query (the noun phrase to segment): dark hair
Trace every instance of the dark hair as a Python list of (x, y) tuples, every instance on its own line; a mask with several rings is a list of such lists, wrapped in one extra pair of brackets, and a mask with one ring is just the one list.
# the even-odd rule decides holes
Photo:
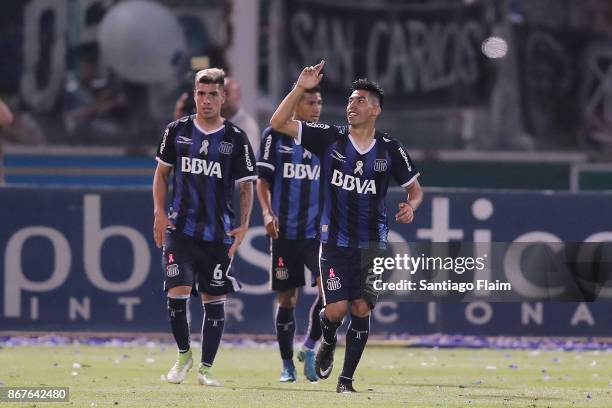
[(318, 85), (314, 87), (309, 89), (305, 89), (305, 93), (315, 94), (316, 93), (321, 93), (321, 89)]
[(384, 96), (384, 92), (380, 86), (375, 82), (371, 81), (367, 79), (358, 79), (353, 82), (350, 90), (352, 94), (352, 92), (358, 90), (364, 90), (369, 92), (375, 95), (378, 99), (380, 106), (382, 109)]
[(225, 79), (225, 73), (222, 69), (216, 68), (210, 68), (201, 70), (196, 73), (195, 79), (195, 83), (212, 84), (218, 84), (224, 87)]

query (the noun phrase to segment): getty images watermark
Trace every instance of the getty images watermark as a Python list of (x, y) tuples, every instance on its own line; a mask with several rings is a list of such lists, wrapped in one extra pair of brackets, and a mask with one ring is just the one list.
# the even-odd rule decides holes
[(604, 300), (612, 301), (612, 243), (570, 242), (487, 242), (481, 243), (459, 242), (418, 242), (406, 243), (393, 243), (386, 249), (371, 249), (362, 260), (362, 289), (372, 300), (407, 301), (468, 301), (481, 300), (493, 302), (536, 301), (565, 301), (574, 302)]
[(393, 257), (375, 257), (373, 261), (372, 272), (379, 277), (373, 280), (372, 285), (376, 291), (450, 291), (464, 293), (476, 290), (491, 291), (512, 291), (512, 283), (497, 280), (477, 279), (473, 282), (460, 282), (449, 279), (441, 281), (432, 281), (428, 279), (421, 279), (414, 281), (409, 279), (387, 282), (383, 280), (383, 273), (393, 271), (403, 271), (412, 276), (419, 272), (437, 272), (444, 271), (462, 275), (467, 272), (485, 271), (487, 254), (477, 257), (453, 257), (427, 256), (423, 253), (416, 257), (405, 254), (397, 254)]

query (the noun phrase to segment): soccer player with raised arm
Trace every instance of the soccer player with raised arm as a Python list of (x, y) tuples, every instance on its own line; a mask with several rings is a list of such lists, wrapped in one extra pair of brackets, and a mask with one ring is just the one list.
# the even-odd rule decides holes
[[(211, 368), (221, 340), (225, 318), (225, 302), (227, 294), (239, 290), (240, 284), (232, 275), (230, 266), (234, 255), (247, 232), (253, 199), (253, 180), (256, 180), (255, 159), (246, 134), (219, 114), (224, 98), (224, 71), (215, 67), (197, 72), (195, 79), (194, 94), (196, 114), (178, 119), (168, 125), (159, 144), (156, 158), (158, 162), (153, 183), (154, 215), (154, 238), (158, 247), (163, 247), (162, 264), (170, 325), (179, 350), (177, 361), (167, 374), (167, 382), (180, 384), (193, 364), (188, 314), (190, 294), (200, 292), (204, 311), (202, 326), (202, 355), (197, 377), (201, 385), (219, 385), (218, 381), (211, 377)], [(236, 182), (240, 191), (240, 224), (234, 229), (233, 193)], [(173, 187), (169, 210), (165, 211), (169, 180), (173, 169)]]
[[(319, 202), (319, 161), (317, 157), (290, 138), (282, 135), (268, 127), (263, 133), (259, 159), (257, 163), (258, 174), (257, 193), (263, 212), (265, 228), (271, 239), (271, 287), (278, 293), (278, 306), (276, 316), (276, 333), (283, 365), (280, 378), (280, 382), (294, 382), (297, 378), (293, 358), (293, 341), (296, 328), (294, 312), (297, 303), (298, 293), (297, 288), (305, 285), (304, 266), (308, 267), (315, 278), (311, 283), (320, 289), (319, 266), (319, 243), (315, 236), (318, 226)], [(304, 362), (304, 376), (313, 383), (318, 380), (315, 370), (315, 356), (314, 349), (321, 336), (319, 315), (322, 305), (322, 298), (320, 292), (311, 307), (308, 335), (297, 356), (299, 360)], [(321, 114), (322, 100), (319, 87), (315, 87), (305, 91), (296, 106), (293, 118), (317, 123)]]
[(350, 312), (351, 318), (346, 337), (346, 348), (344, 364), (337, 383), (337, 392), (356, 392), (352, 385), (353, 376), (367, 341), (370, 329), (370, 313), (375, 300), (363, 293), (362, 277), (371, 266), (377, 251), (382, 252), (386, 246), (388, 231), (385, 198), (391, 175), (407, 191), (407, 200), (399, 204), (399, 211), (394, 215), (397, 222), (410, 223), (424, 196), (417, 178), (419, 174), (409, 156), (401, 144), (386, 134), (375, 129), (375, 122), (381, 112), (384, 94), (377, 84), (363, 79), (356, 80), (353, 84), (346, 108), (348, 126), (333, 126), (321, 123), (302, 122), (292, 118), (292, 113), (306, 90), (318, 86), (325, 61), (316, 65), (304, 68), (291, 92), (283, 100), (273, 115), (270, 122), (273, 129), (296, 139), (296, 144), (301, 145), (319, 157), (321, 169), (320, 179), (322, 203), (318, 233), (321, 244), (320, 270), (324, 299), (324, 308), (320, 313), (323, 338), (317, 352), (315, 368), (318, 376), (324, 380), (331, 374), (336, 343), (336, 332), (346, 314)]

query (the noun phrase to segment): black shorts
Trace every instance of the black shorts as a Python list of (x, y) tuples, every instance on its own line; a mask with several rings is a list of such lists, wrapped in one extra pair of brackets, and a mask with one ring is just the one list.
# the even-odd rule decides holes
[(304, 266), (307, 266), (311, 272), (311, 285), (316, 287), (316, 277), (319, 276), (319, 252), (320, 244), (318, 240), (314, 239), (293, 240), (277, 239), (271, 241), (271, 245), (272, 263), (270, 271), (271, 281), (271, 288), (276, 291), (284, 291), (303, 286), (305, 285), (305, 273)]
[(179, 286), (191, 286), (195, 292), (205, 293), (214, 296), (222, 295), (240, 290), (240, 283), (231, 275), (231, 265), (232, 259), (227, 255), (230, 245), (224, 243), (203, 241), (175, 231), (168, 230), (165, 234), (165, 243), (162, 255), (162, 269), (164, 273), (164, 290)]
[(324, 305), (344, 300), (365, 299), (373, 309), (379, 294), (372, 289), (370, 282), (373, 276), (372, 270), (374, 257), (383, 256), (385, 249), (366, 249), (343, 247), (325, 244), (321, 244), (320, 264), (321, 282)]

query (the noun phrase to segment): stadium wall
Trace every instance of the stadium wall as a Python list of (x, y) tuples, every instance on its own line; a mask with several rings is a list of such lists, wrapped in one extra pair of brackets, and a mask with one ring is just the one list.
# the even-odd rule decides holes
[[(2, 273), (0, 281), (0, 330), (49, 331), (162, 332), (167, 330), (160, 255), (152, 240), (151, 194), (149, 189), (18, 187), (0, 188), (0, 266)], [(401, 225), (391, 221), (391, 240), (409, 241), (552, 241), (571, 242), (612, 240), (612, 231), (605, 221), (612, 218), (612, 193), (586, 193), (582, 194), (428, 189), (426, 202), (419, 208), (415, 222), (409, 225)], [(536, 302), (520, 303), (495, 303), (485, 297), (469, 303), (417, 302), (387, 302), (378, 305), (374, 311), (374, 331), (378, 334), (411, 334), (440, 333), (478, 335), (509, 335), (612, 336), (611, 305), (603, 290), (599, 301), (588, 303)], [(259, 209), (255, 207), (250, 229), (234, 262), (235, 273), (243, 283), (243, 291), (234, 296), (228, 307), (226, 330), (231, 333), (273, 333), (274, 296), (268, 290), (268, 244), (262, 225)], [(313, 288), (306, 288), (299, 303), (298, 321), (306, 322), (307, 310), (314, 296)], [(391, 220), (398, 202), (405, 198), (403, 192), (394, 190), (388, 197), (388, 207)], [(201, 317), (199, 302), (193, 302), (194, 322)]]

